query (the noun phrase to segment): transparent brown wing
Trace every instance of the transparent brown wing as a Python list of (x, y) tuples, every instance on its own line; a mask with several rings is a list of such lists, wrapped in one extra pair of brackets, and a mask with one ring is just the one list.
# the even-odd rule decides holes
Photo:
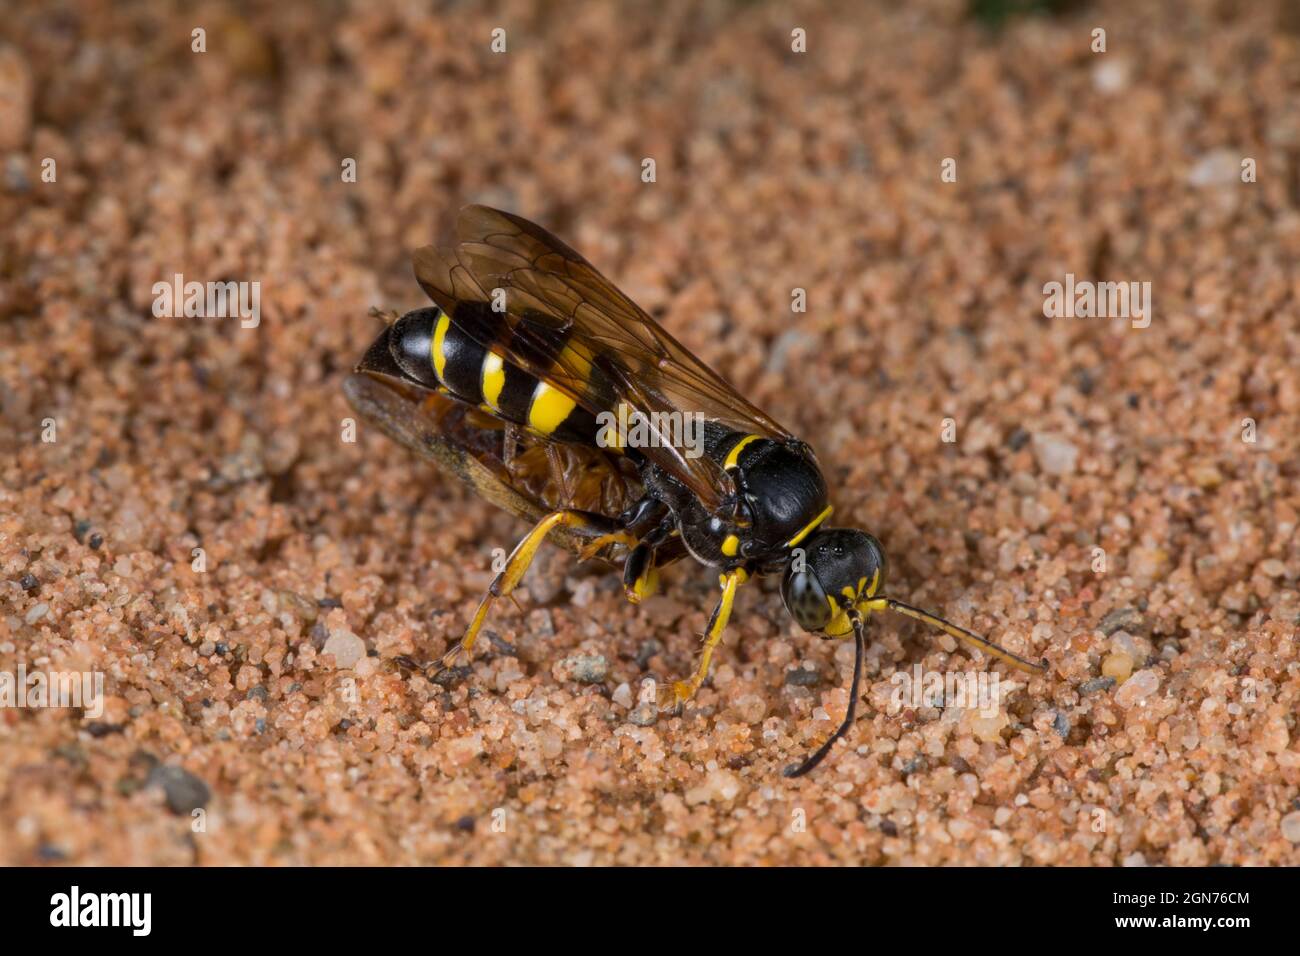
[[(687, 350), (580, 255), (547, 231), (517, 216), (478, 204), (463, 208), (457, 223), (459, 246), (450, 254), (425, 246), (414, 253), (416, 278), (428, 294), (485, 346), (497, 348), (508, 359), (561, 390), (594, 413), (618, 413), (621, 402), (653, 423), (657, 413), (696, 414), (732, 429), (785, 441), (792, 437), (785, 429), (738, 394), (725, 380)], [(721, 467), (704, 456), (691, 457), (662, 433), (654, 445), (639, 451), (682, 482), (711, 510), (732, 490), (730, 478)]]
[[(642, 490), (630, 464), (598, 449), (547, 443), (521, 432), (511, 437), (502, 423), (464, 404), (379, 374), (356, 373), (345, 379), (344, 390), (357, 414), (402, 444), (448, 471), (486, 500), (534, 524), (551, 511), (574, 509), (609, 518), (609, 531), (618, 529), (617, 517), (641, 496)], [(587, 527), (558, 528), (551, 532), (551, 540), (576, 554), (591, 542), (597, 523)], [(506, 440), (518, 443), (510, 456), (504, 454)]]

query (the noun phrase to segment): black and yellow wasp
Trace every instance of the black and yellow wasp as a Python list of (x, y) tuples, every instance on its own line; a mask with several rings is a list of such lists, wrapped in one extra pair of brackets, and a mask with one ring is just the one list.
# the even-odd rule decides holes
[[(418, 249), (414, 255), (415, 277), (436, 305), (393, 317), (344, 385), (357, 412), (403, 444), (441, 463), (489, 501), (535, 523), (490, 585), (461, 641), (440, 661), (443, 667), (471, 651), (494, 601), (513, 592), (545, 538), (585, 557), (621, 557), (627, 597), (637, 603), (656, 588), (658, 569), (687, 556), (720, 570), (721, 598), (710, 615), (696, 672), (661, 689), (660, 707), (675, 707), (692, 698), (708, 675), (711, 656), (723, 636), (738, 589), (755, 575), (781, 573), (781, 597), (799, 627), (831, 637), (854, 636), (857, 650), (848, 713), (833, 737), (787, 776), (798, 776), (818, 764), (854, 719), (865, 644), (864, 615), (889, 609), (925, 621), (1015, 667), (1034, 672), (1042, 668), (930, 613), (881, 594), (887, 565), (879, 541), (863, 531), (825, 526), (833, 507), (812, 449), (738, 394), (568, 246), (532, 222), (479, 204), (460, 212), (455, 250)], [(703, 439), (689, 449), (671, 440), (664, 415), (695, 418)], [(615, 416), (647, 422), (650, 439), (631, 446), (607, 423)]]

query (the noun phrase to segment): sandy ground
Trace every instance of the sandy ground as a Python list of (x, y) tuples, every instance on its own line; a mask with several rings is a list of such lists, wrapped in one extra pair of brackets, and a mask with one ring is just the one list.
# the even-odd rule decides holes
[[(0, 24), (0, 670), (101, 672), (105, 712), (10, 706), (0, 712), (0, 860), (7, 863), (1300, 864), (1298, 448), (1300, 444), (1300, 70), (1300, 18), (1279, 3), (1097, 3), (987, 26), (951, 0), (893, 5), (667, 4), (667, 9), (409, 3), (205, 5), (182, 15), (141, 3), (16, 3)], [(421, 306), (408, 252), (448, 234), (460, 205), (486, 201), (543, 222), (579, 249), (755, 401), (815, 446), (833, 486), (838, 522), (872, 529), (891, 554), (890, 590), (1051, 664), (1044, 678), (1006, 672), (992, 711), (892, 700), (895, 673), (982, 674), (989, 665), (902, 618), (875, 618), (861, 709), (850, 738), (810, 777), (787, 782), (779, 770), (817, 746), (845, 713), (852, 648), (798, 632), (771, 581), (747, 588), (709, 683), (679, 717), (638, 711), (643, 679), (685, 676), (716, 591), (716, 575), (693, 564), (669, 572), (666, 595), (630, 607), (616, 579), (548, 547), (468, 674), (441, 687), (393, 666), (396, 655), (436, 656), (460, 632), (491, 575), (490, 558), (526, 530), (361, 423), (350, 443), (340, 382), (377, 330), (367, 309)], [(179, 274), (193, 281), (260, 281), (260, 320), (154, 317), (154, 284)], [(1044, 315), (1044, 284), (1076, 279), (1151, 283), (1151, 321)], [(793, 289), (807, 290), (807, 312), (791, 313)]]

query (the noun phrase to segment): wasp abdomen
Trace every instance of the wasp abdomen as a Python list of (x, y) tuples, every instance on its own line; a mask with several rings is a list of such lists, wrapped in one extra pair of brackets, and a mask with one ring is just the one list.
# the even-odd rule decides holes
[(388, 347), (393, 361), (403, 373), (428, 388), (441, 388), (458, 400), (480, 407), (494, 416), (556, 440), (595, 446), (598, 428), (595, 416), (559, 389), (505, 359), (501, 353), (482, 344), (482, 336), (470, 335), (469, 326), (486, 318), (472, 313), (454, 318), (436, 306), (407, 313), (388, 329)]

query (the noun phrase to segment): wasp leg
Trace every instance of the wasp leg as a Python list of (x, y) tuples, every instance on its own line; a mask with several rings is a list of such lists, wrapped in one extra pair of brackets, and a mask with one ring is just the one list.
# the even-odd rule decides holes
[(661, 688), (658, 694), (658, 704), (661, 709), (674, 709), (692, 698), (707, 676), (713, 652), (720, 642), (730, 617), (737, 588), (748, 580), (748, 572), (741, 566), (721, 575), (722, 595), (710, 618), (704, 637), (703, 648), (695, 674), (687, 680), (674, 681), (667, 688)]
[(613, 533), (600, 536), (587, 545), (580, 554), (580, 560), (588, 560), (599, 554), (607, 546), (620, 544), (632, 551), (641, 545), (647, 545), (652, 549), (667, 537), (673, 528), (672, 516), (667, 516), (667, 508), (661, 502), (649, 497), (644, 497), (623, 513), (618, 520), (621, 528)]
[(670, 525), (662, 525), (641, 540), (628, 556), (624, 565), (623, 581), (626, 595), (630, 603), (637, 604), (658, 591), (659, 569), (683, 557), (687, 552), (679, 538), (670, 538), (674, 531)]
[(657, 591), (658, 585), (658, 573), (655, 561), (655, 548), (643, 542), (637, 545), (628, 556), (624, 565), (623, 583), (628, 601), (633, 604), (637, 604)]
[(625, 530), (621, 530), (602, 535), (594, 539), (583, 548), (579, 555), (579, 560), (584, 561), (594, 558), (605, 548), (612, 545), (621, 544), (632, 550), (638, 546), (639, 540), (636, 536)]
[(470, 655), (490, 609), (497, 598), (510, 596), (527, 570), (548, 533), (560, 527), (584, 527), (596, 533), (607, 527), (602, 516), (579, 511), (555, 511), (545, 516), (518, 544), (507, 559), (505, 567), (492, 581), (462, 639), (440, 659), (438, 669), (449, 669), (460, 655)]

